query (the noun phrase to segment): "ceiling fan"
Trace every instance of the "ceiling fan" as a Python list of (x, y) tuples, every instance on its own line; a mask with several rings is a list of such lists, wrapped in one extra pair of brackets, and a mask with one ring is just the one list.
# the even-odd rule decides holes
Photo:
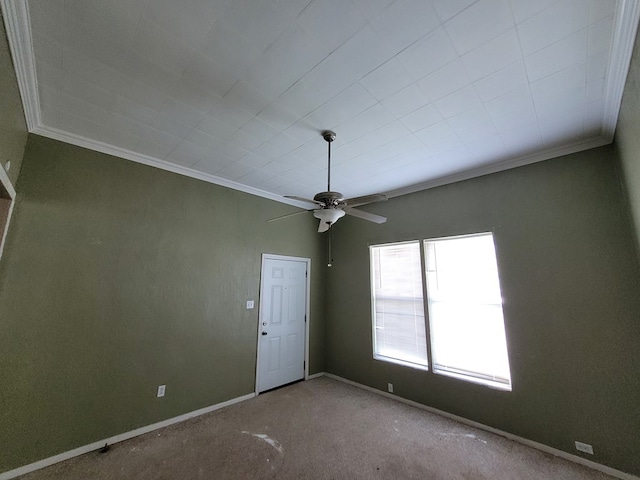
[(386, 217), (355, 209), (355, 207), (375, 202), (388, 200), (386, 195), (380, 193), (345, 199), (341, 193), (332, 191), (330, 183), (331, 177), (331, 143), (335, 140), (336, 136), (335, 132), (327, 130), (322, 132), (322, 136), (328, 144), (328, 166), (327, 191), (316, 194), (312, 200), (296, 196), (284, 196), (288, 198), (315, 204), (318, 208), (281, 216), (266, 221), (269, 222), (286, 218), (303, 213), (312, 212), (314, 216), (320, 220), (318, 232), (326, 232), (335, 222), (346, 214), (376, 223), (380, 224), (386, 222)]

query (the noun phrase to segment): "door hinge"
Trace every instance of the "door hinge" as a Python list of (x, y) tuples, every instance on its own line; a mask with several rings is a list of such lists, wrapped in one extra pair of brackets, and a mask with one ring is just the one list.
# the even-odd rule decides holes
[(308, 271), (305, 271), (305, 277), (308, 277)]
[(306, 369), (306, 361), (303, 361), (303, 369)]
[(307, 316), (305, 313), (304, 320), (305, 324), (307, 321)]

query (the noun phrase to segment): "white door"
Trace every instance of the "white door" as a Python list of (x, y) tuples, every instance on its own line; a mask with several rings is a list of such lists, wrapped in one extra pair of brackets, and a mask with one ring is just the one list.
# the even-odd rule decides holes
[(307, 289), (307, 261), (303, 259), (297, 260), (272, 258), (263, 257), (258, 339), (257, 391), (262, 392), (304, 378), (305, 366), (305, 340)]

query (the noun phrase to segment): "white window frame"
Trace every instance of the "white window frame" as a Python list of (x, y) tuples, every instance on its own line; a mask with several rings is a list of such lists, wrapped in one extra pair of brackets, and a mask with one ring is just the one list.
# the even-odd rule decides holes
[[(477, 232), (477, 233), (416, 240), (369, 245), (370, 273), (372, 345), (374, 359), (426, 371), (438, 375), (446, 376), (486, 386), (494, 389), (512, 391), (512, 383), (508, 347), (507, 342), (507, 361), (509, 365), (509, 376), (508, 383), (504, 383), (501, 379), (490, 378), (479, 375), (468, 374), (457, 372), (452, 368), (447, 370), (434, 368), (435, 364), (432, 357), (434, 349), (434, 340), (431, 334), (431, 324), (429, 308), (430, 301), (427, 283), (427, 257), (426, 246), (428, 242), (435, 242), (490, 235), (495, 244), (495, 235), (491, 232)], [(419, 243), (423, 294), (423, 300), (427, 347), (427, 365), (422, 365), (377, 353), (376, 326), (376, 312), (373, 258), (372, 253), (374, 248), (379, 247)], [(496, 252), (495, 259), (499, 275), (499, 269)]]
[[(411, 362), (401, 359), (377, 353), (377, 338), (375, 289), (374, 282), (375, 282), (373, 265), (370, 263), (371, 308), (372, 322), (372, 335), (373, 359), (409, 367), (420, 370), (428, 371), (430, 362), (429, 347), (429, 341), (428, 330), (426, 330), (427, 358), (426, 364), (422, 364)], [(373, 249), (377, 247), (407, 245), (417, 245), (419, 249), (419, 254), (421, 265), (423, 262), (423, 250), (420, 240), (411, 240), (413, 241), (395, 242), (372, 245), (369, 246), (369, 257), (371, 263)], [(424, 280), (421, 266), (422, 293), (423, 313), (425, 321), (425, 329), (427, 329), (426, 320), (427, 322), (426, 314), (428, 313), (424, 309), (425, 302), (424, 293)]]
[[(427, 306), (427, 324), (429, 340), (429, 355), (433, 373), (436, 374), (464, 380), (473, 383), (481, 384), (495, 389), (508, 391), (512, 391), (512, 381), (510, 373), (510, 366), (508, 350), (508, 344), (505, 337), (505, 347), (507, 351), (507, 364), (509, 372), (509, 377), (506, 382), (493, 376), (469, 373), (465, 373), (461, 370), (456, 371), (453, 367), (445, 368), (438, 368), (433, 356), (435, 339), (432, 334), (432, 328), (429, 310), (431, 302), (429, 296), (427, 278), (427, 254), (426, 247), (427, 243), (477, 237), (491, 236), (495, 248), (495, 237), (493, 232), (477, 232), (479, 233), (424, 239), (420, 242), (423, 250), (423, 270), (425, 290), (425, 302)], [(491, 305), (499, 305), (501, 309), (503, 321), (504, 323), (504, 312), (502, 308), (503, 303), (501, 294), (501, 301)], [(494, 253), (499, 283), (499, 267), (497, 264), (497, 253)], [(506, 328), (503, 323), (504, 332), (506, 337)], [(503, 289), (500, 285), (500, 293)]]

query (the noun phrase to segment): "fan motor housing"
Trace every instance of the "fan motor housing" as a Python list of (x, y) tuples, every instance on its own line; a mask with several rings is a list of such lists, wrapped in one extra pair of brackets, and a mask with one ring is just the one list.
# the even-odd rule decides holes
[(329, 191), (327, 192), (320, 192), (314, 196), (314, 200), (321, 202), (328, 206), (336, 206), (341, 203), (345, 199), (342, 193)]

